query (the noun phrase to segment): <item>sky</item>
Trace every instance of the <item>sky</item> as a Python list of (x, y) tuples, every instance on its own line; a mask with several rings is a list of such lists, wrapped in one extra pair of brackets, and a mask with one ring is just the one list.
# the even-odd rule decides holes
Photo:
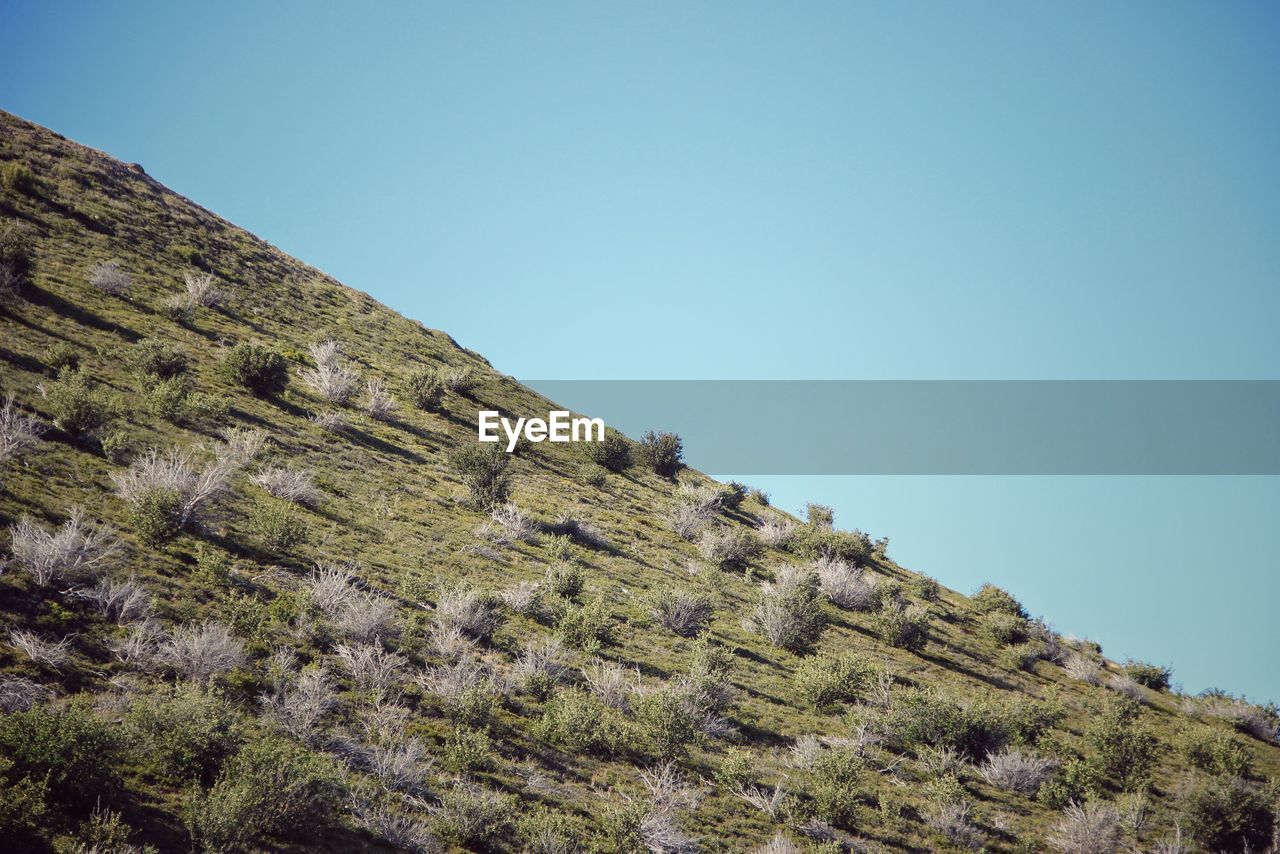
[[(361, 10), (341, 3), (53, 3), (7, 0), (0, 8), (0, 107), (133, 163), (200, 204), (488, 357), (498, 369), (522, 379), (1278, 379), (1280, 287), (1280, 98), (1280, 11), (1272, 3), (937, 3), (579, 2), (380, 3)], [(1100, 640), (1109, 655), (1168, 663), (1188, 691), (1214, 686), (1280, 701), (1273, 650), (1280, 646), (1280, 485), (1276, 477), (777, 477), (753, 478), (789, 510), (814, 500), (835, 506), (839, 523), (889, 537), (894, 558), (967, 593), (986, 580), (1006, 586), (1063, 632)]]

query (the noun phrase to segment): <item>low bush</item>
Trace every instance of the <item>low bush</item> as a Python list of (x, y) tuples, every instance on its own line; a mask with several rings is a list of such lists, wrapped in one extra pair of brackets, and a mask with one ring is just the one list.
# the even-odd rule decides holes
[(1145, 785), (1157, 761), (1162, 745), (1153, 733), (1139, 724), (1141, 706), (1129, 698), (1117, 697), (1110, 701), (1099, 715), (1095, 716), (1085, 730), (1085, 740), (1094, 750), (1091, 760), (1103, 776), (1115, 780), (1124, 790), (1133, 790)]
[(28, 227), (16, 220), (0, 220), (0, 305), (20, 297), (28, 286), (35, 268), (35, 256), (31, 234)]
[(778, 570), (776, 582), (762, 584), (759, 603), (745, 622), (745, 627), (763, 636), (776, 646), (797, 654), (806, 651), (816, 643), (826, 625), (826, 616), (822, 609), (817, 575), (813, 570), (784, 566)]
[(21, 161), (15, 160), (6, 163), (0, 173), (0, 187), (9, 192), (15, 194), (34, 195), (37, 189), (36, 179), (30, 169)]
[(1169, 686), (1172, 675), (1172, 668), (1130, 660), (1125, 663), (1124, 668), (1126, 675), (1142, 686), (1158, 691), (1166, 690)]
[(620, 739), (620, 721), (615, 711), (590, 694), (576, 688), (570, 688), (559, 692), (546, 703), (541, 717), (534, 726), (534, 733), (549, 742), (572, 752), (605, 755), (614, 751)]
[(637, 453), (640, 463), (662, 477), (674, 477), (683, 467), (683, 449), (681, 437), (673, 433), (646, 431), (641, 438)]
[(124, 749), (118, 730), (98, 717), (84, 702), (74, 702), (62, 710), (38, 705), (0, 718), (0, 757), (10, 763), (7, 775), (15, 785), (31, 785), (46, 790), (49, 804), (84, 815), (100, 801), (110, 803), (118, 792)]
[(918, 575), (913, 578), (909, 584), (909, 589), (916, 597), (925, 602), (935, 602), (940, 598), (941, 588), (937, 580), (925, 575)]
[(494, 765), (494, 751), (492, 738), (485, 731), (461, 727), (451, 732), (445, 743), (443, 763), (446, 768), (457, 773), (467, 773), (490, 768)]
[(430, 368), (421, 368), (412, 372), (405, 377), (402, 384), (402, 391), (407, 401), (416, 409), (427, 412), (439, 412), (445, 391), (445, 384), (437, 371)]
[(88, 277), (88, 282), (90, 286), (104, 293), (114, 296), (125, 296), (132, 290), (133, 283), (130, 273), (121, 266), (119, 262), (109, 261), (96, 265), (91, 271)]
[(980, 775), (989, 783), (998, 788), (1011, 790), (1030, 797), (1035, 796), (1041, 785), (1052, 776), (1058, 766), (1057, 761), (1010, 749), (989, 754), (979, 769)]
[(81, 358), (79, 350), (68, 341), (54, 341), (44, 352), (44, 364), (49, 373), (55, 376), (65, 367), (78, 368), (81, 364)]
[(329, 339), (311, 347), (309, 351), (315, 367), (302, 368), (299, 372), (299, 377), (305, 385), (326, 401), (337, 406), (345, 405), (357, 392), (359, 385), (359, 375), (342, 356), (337, 342)]
[(1014, 614), (998, 611), (984, 614), (981, 620), (982, 627), (986, 634), (998, 644), (1005, 646), (1021, 643), (1027, 639), (1027, 621), (1023, 618)]
[(109, 529), (86, 521), (83, 512), (78, 508), (73, 508), (67, 521), (59, 528), (49, 531), (37, 524), (31, 517), (24, 515), (9, 529), (13, 563), (30, 575), (37, 585), (43, 587), (80, 580), (83, 576), (101, 571), (115, 565), (122, 555), (121, 545)]
[(875, 616), (873, 623), (875, 629), (881, 640), (892, 646), (914, 652), (919, 652), (927, 646), (930, 637), (931, 619), (929, 612), (924, 608), (914, 605), (905, 607), (898, 603), (886, 602)]
[(120, 405), (116, 398), (98, 388), (82, 369), (63, 368), (55, 381), (39, 388), (46, 405), (49, 409), (54, 425), (72, 437), (82, 437), (105, 426), (119, 415)]
[(863, 800), (864, 783), (862, 778), (865, 772), (863, 760), (852, 749), (834, 748), (822, 752), (808, 773), (811, 779), (808, 792), (812, 799), (814, 812), (817, 818), (832, 825), (849, 830), (856, 829), (858, 806)]
[(887, 713), (886, 724), (893, 738), (906, 746), (928, 746), (936, 748), (950, 748), (976, 760), (999, 748), (1005, 739), (1006, 730), (996, 711), (982, 704), (964, 702), (949, 694), (935, 689), (907, 688), (895, 693)]
[(245, 343), (234, 346), (226, 353), (221, 366), (222, 373), (228, 381), (246, 388), (256, 395), (262, 397), (274, 397), (282, 393), (287, 386), (289, 377), (287, 362), (279, 353), (255, 344)]
[(870, 561), (872, 554), (872, 543), (867, 535), (859, 531), (841, 531), (804, 525), (795, 529), (786, 545), (787, 550), (800, 557), (811, 561), (824, 558), (842, 561), (858, 566), (866, 566)]
[(694, 591), (682, 588), (665, 588), (650, 598), (649, 609), (651, 617), (660, 625), (683, 637), (694, 637), (704, 631), (710, 624), (714, 611), (711, 601), (705, 596)]
[(326, 758), (283, 739), (268, 737), (247, 743), (224, 766), (215, 784), (208, 789), (193, 788), (186, 806), (184, 818), (193, 842), (206, 851), (219, 852), (261, 848), (268, 840), (300, 841), (312, 838), (328, 826), (339, 812), (341, 791), (336, 770)]
[(632, 443), (624, 436), (614, 429), (606, 429), (603, 441), (583, 443), (583, 452), (587, 459), (601, 467), (613, 472), (622, 472), (633, 464)]
[(1002, 613), (1026, 619), (1028, 615), (1021, 603), (1006, 591), (990, 583), (986, 583), (981, 586), (971, 599), (971, 607), (974, 612), (981, 615), (995, 613)]
[(583, 591), (585, 584), (585, 576), (580, 566), (574, 563), (562, 562), (548, 566), (545, 576), (545, 589), (554, 595), (569, 601), (575, 600)]
[(701, 721), (695, 710), (690, 707), (681, 691), (668, 687), (664, 687), (638, 696), (633, 703), (633, 710), (639, 733), (639, 750), (663, 761), (682, 758), (692, 746), (702, 738)]
[(1091, 800), (1083, 804), (1071, 803), (1067, 805), (1062, 817), (1050, 830), (1047, 839), (1051, 846), (1064, 854), (1109, 854), (1119, 850), (1123, 828), (1121, 816), (1114, 806), (1104, 802)]
[(1188, 836), (1208, 851), (1265, 851), (1272, 844), (1276, 817), (1272, 800), (1256, 787), (1238, 778), (1219, 778), (1205, 781), (1192, 786), (1182, 794), (1181, 801), (1183, 824)]
[(173, 785), (184, 785), (194, 780), (204, 785), (212, 784), (225, 760), (234, 753), (240, 743), (240, 730), (234, 709), (221, 697), (190, 689), (179, 689), (170, 696), (139, 698), (131, 707), (126, 720), (126, 731), (149, 772), (164, 782)]
[(824, 596), (839, 608), (858, 611), (867, 611), (874, 610), (880, 605), (880, 597), (875, 578), (862, 569), (837, 558), (823, 556), (812, 563), (818, 576), (821, 590)]
[(704, 530), (698, 541), (699, 552), (708, 561), (722, 569), (737, 569), (745, 567), (748, 562), (758, 556), (761, 550), (760, 540), (749, 530), (736, 527), (733, 528)]
[(145, 387), (157, 381), (170, 379), (186, 372), (188, 365), (187, 357), (182, 350), (159, 339), (153, 338), (142, 338), (129, 351), (126, 362), (130, 370)]
[(583, 484), (597, 488), (602, 488), (608, 484), (608, 469), (593, 462), (589, 461), (584, 461), (578, 468), (578, 476)]
[(484, 850), (486, 842), (502, 835), (511, 825), (515, 812), (516, 802), (512, 796), (499, 794), (473, 784), (461, 783), (441, 794), (439, 806), (434, 811), (436, 827), (441, 836), (465, 848)]
[(815, 529), (830, 530), (834, 528), (834, 509), (829, 506), (809, 502), (805, 507), (807, 524)]
[(478, 509), (488, 509), (506, 502), (511, 488), (511, 476), (508, 470), (511, 456), (493, 443), (482, 446), (467, 446), (450, 455), (450, 464), (469, 491), (469, 502)]
[(442, 589), (437, 601), (433, 617), (438, 629), (445, 631), (456, 630), (475, 640), (484, 641), (490, 639), (505, 621), (502, 598), (492, 592), (464, 586), (455, 586)]
[(278, 555), (284, 555), (307, 539), (307, 526), (305, 521), (289, 502), (277, 499), (267, 499), (257, 503), (252, 510), (250, 516), (250, 526), (260, 544), (267, 552)]
[(842, 653), (806, 659), (796, 671), (795, 682), (802, 697), (811, 704), (820, 709), (829, 708), (840, 702), (853, 702), (861, 699), (870, 684), (875, 670), (855, 653)]
[(1247, 778), (1253, 771), (1253, 758), (1244, 742), (1232, 735), (1201, 727), (1182, 732), (1176, 743), (1181, 752), (1192, 765), (1213, 774)]
[(772, 516), (762, 520), (758, 527), (759, 536), (765, 544), (774, 548), (786, 548), (795, 534), (796, 526), (791, 520), (780, 516)]
[(603, 599), (598, 598), (583, 604), (567, 608), (559, 620), (558, 627), (559, 636), (568, 647), (593, 652), (613, 641), (612, 616)]

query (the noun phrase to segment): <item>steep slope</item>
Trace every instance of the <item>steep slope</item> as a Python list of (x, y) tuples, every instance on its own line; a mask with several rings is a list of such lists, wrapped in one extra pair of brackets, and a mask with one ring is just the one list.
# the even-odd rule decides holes
[[(690, 469), (662, 478), (631, 443), (632, 464), (611, 472), (586, 463), (582, 446), (527, 444), (510, 458), (510, 505), (485, 508), (470, 487), (490, 458), (458, 459), (474, 442), (478, 410), (544, 415), (553, 405), (452, 341), (278, 251), (121, 162), (0, 112), (6, 257), (16, 280), (18, 245), (28, 246), (35, 265), (0, 313), (0, 382), (13, 397), (7, 433), (31, 412), (49, 429), (0, 468), (0, 553), (11, 555), (0, 589), (0, 834), (36, 851), (78, 840), (108, 850), (123, 837), (164, 850), (323, 849), (661, 850), (749, 850), (781, 834), (794, 845), (1041, 850), (1079, 830), (1148, 850), (1180, 826), (1185, 839), (1229, 849), (1271, 838), (1276, 712), (1224, 696), (1187, 698), (1161, 685), (1160, 669), (1122, 668), (1089, 643), (1062, 639), (996, 588), (969, 599), (902, 568), (863, 535), (801, 523), (769, 507), (765, 495), (728, 490)], [(249, 343), (281, 355), (288, 387), (256, 394), (228, 370)], [(395, 413), (371, 413), (365, 382), (380, 380), (399, 403)], [(97, 523), (115, 533), (116, 551), (76, 538)], [(655, 618), (655, 607), (685, 617), (692, 638)], [(1233, 830), (1209, 820), (1230, 805), (1244, 817)], [(48, 540), (80, 507), (83, 526)], [(799, 655), (770, 642), (760, 622), (775, 630)], [(103, 557), (96, 566), (66, 567), (67, 557)], [(414, 407), (413, 388), (441, 405)], [(223, 298), (207, 297), (205, 273)]]

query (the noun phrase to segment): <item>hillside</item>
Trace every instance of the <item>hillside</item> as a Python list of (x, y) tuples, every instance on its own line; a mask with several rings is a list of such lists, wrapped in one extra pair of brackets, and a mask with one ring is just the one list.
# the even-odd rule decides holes
[(14, 397), (0, 423), (0, 772), (0, 834), (14, 850), (346, 850), (725, 851), (885, 850), (1098, 851), (1261, 850), (1274, 842), (1277, 713), (1223, 693), (1182, 696), (1161, 667), (1109, 661), (1096, 644), (1061, 637), (996, 586), (967, 597), (895, 564), (889, 548), (814, 509), (803, 522), (769, 506), (766, 495), (682, 468), (665, 476), (671, 444), (614, 438), (589, 461), (583, 445), (524, 444), (511, 458), (477, 451), (477, 411), (543, 416), (553, 405), (439, 332), (407, 319), (161, 186), (142, 170), (0, 112), (3, 306), (0, 310), (0, 388)]

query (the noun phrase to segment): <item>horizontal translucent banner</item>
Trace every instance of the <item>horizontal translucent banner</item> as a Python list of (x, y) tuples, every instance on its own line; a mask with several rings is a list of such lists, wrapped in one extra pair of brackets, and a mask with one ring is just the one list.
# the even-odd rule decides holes
[(749, 474), (1204, 474), (1209, 475), (1280, 474), (1280, 381), (649, 381), (546, 380), (524, 382), (557, 404), (596, 418), (634, 438), (649, 429), (681, 434), (688, 463), (704, 471)]

